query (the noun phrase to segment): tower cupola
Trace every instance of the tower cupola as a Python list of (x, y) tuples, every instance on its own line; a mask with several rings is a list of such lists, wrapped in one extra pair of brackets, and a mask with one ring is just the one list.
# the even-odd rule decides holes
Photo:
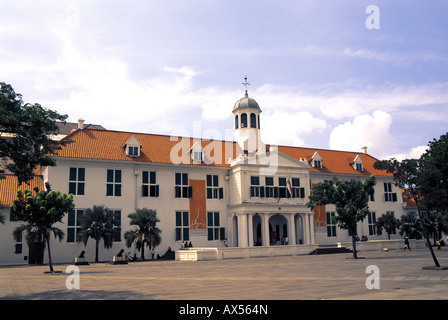
[(245, 154), (251, 154), (257, 151), (261, 145), (260, 138), (260, 116), (261, 110), (259, 105), (255, 99), (249, 97), (247, 89), (247, 86), (250, 85), (245, 76), (243, 84), (246, 88), (244, 97), (238, 100), (235, 104), (233, 109), (234, 119), (234, 127), (235, 139)]

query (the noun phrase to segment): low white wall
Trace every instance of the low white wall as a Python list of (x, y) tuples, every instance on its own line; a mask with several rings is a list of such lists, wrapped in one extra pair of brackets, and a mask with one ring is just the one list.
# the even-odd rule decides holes
[[(284, 246), (267, 246), (247, 247), (243, 248), (237, 247), (211, 248), (195, 248), (181, 249), (175, 252), (175, 259), (179, 261), (200, 261), (245, 258), (267, 257), (284, 256), (307, 255), (320, 246), (316, 245), (286, 245)], [(386, 248), (389, 250), (403, 250), (404, 246), (404, 242), (401, 238), (400, 240), (371, 240), (364, 242), (356, 242), (357, 251), (380, 251)], [(409, 240), (411, 249), (418, 248), (425, 248), (425, 240)], [(352, 242), (341, 242), (340, 246), (352, 249)]]
[(314, 250), (319, 246), (315, 245), (286, 245), (284, 246), (267, 246), (247, 247), (243, 248), (237, 247), (211, 248), (194, 248), (182, 249), (175, 252), (175, 259), (179, 261), (194, 261), (217, 260), (227, 259), (244, 258), (266, 257), (281, 256), (306, 255)]

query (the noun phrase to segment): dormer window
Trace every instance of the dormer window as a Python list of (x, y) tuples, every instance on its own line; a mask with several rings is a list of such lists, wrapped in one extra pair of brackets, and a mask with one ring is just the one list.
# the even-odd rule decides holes
[(201, 151), (194, 151), (193, 154), (193, 159), (195, 162), (199, 162), (203, 161), (203, 152)]
[(126, 154), (127, 156), (134, 157), (138, 157), (140, 156), (141, 146), (140, 142), (134, 137), (136, 136), (132, 136), (127, 142), (125, 146)]
[(196, 141), (192, 148), (190, 149), (190, 153), (193, 161), (201, 163), (200, 162), (204, 161), (204, 151), (202, 148), (200, 141)]
[(311, 159), (311, 165), (316, 169), (322, 169), (322, 158), (318, 152), (315, 152)]
[(362, 172), (364, 170), (363, 167), (363, 162), (359, 155), (358, 154), (352, 164), (352, 167), (356, 170)]
[(131, 156), (139, 156), (139, 147), (133, 146), (129, 146), (128, 149), (128, 155)]

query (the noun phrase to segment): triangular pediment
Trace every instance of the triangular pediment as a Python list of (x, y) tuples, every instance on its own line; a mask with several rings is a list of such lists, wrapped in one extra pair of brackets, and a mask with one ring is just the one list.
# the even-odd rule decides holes
[(256, 165), (260, 166), (281, 167), (289, 167), (309, 169), (308, 163), (306, 160), (296, 159), (284, 153), (279, 151), (276, 147), (270, 147), (269, 151), (263, 152), (259, 152), (256, 154), (247, 156), (245, 155), (241, 155), (235, 159), (231, 160), (230, 163), (231, 166), (240, 165)]

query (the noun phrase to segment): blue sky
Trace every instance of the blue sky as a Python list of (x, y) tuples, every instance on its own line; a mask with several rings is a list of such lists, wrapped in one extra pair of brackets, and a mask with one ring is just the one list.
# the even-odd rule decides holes
[[(249, 95), (261, 105), (262, 138), (266, 143), (354, 151), (368, 145), (368, 152), (378, 158), (420, 156), (429, 141), (448, 132), (448, 2), (444, 0), (425, 1), (383, 0), (324, 0), (318, 1), (286, 0), (268, 1), (264, 0), (102, 1), (97, 0), (83, 1), (14, 1), (0, 0), (0, 80), (9, 83), (29, 102), (37, 102), (48, 108), (69, 115), (69, 120), (74, 122), (81, 117), (88, 123), (97, 123), (114, 130), (183, 135), (231, 139), (233, 119), (231, 113), (234, 103), (244, 95), (243, 79), (246, 74), (250, 82)], [(373, 12), (365, 12), (369, 4), (377, 7), (379, 29), (368, 29), (365, 24)]]

